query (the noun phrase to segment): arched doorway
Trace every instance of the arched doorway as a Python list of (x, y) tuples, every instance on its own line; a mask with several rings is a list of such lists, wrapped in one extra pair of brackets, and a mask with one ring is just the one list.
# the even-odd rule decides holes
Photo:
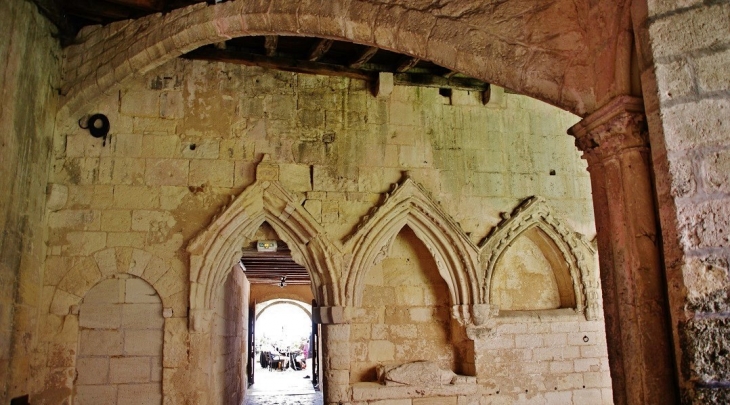
[(251, 374), (249, 381), (253, 381), (246, 396), (251, 404), (264, 397), (268, 399), (279, 398), (282, 402), (286, 397), (309, 398), (321, 398), (318, 385), (315, 385), (313, 368), (317, 364), (311, 357), (317, 355), (317, 351), (311, 349), (314, 336), (310, 305), (299, 301), (287, 299), (274, 299), (256, 305), (254, 348), (254, 360), (255, 374)]
[(311, 278), (305, 268), (294, 261), (290, 249), (269, 224), (264, 221), (255, 234), (256, 243), (243, 249), (240, 266), (250, 284), (251, 295), (249, 300), (248, 323), (249, 327), (247, 357), (247, 377), (249, 388), (246, 394), (246, 403), (256, 404), (262, 401), (285, 401), (291, 397), (321, 400), (319, 389), (319, 352), (318, 337), (319, 325), (313, 321), (311, 303), (314, 303)]

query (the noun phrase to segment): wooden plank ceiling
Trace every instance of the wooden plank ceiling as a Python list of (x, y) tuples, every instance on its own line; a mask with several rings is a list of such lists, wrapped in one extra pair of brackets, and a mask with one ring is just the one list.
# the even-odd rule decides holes
[[(256, 36), (231, 39), (223, 43), (204, 46), (186, 54), (185, 58), (243, 64), (300, 73), (343, 76), (377, 83), (379, 71), (394, 73), (394, 84), (401, 85), (456, 89), (482, 92), (484, 103), (489, 99), (489, 85), (482, 81), (470, 78), (427, 61), (377, 48), (348, 42), (309, 37), (283, 36)], [(66, 45), (72, 43), (77, 32), (86, 25), (105, 24), (126, 19), (137, 18), (154, 13), (162, 13), (200, 2), (196, 0), (32, 0), (45, 15), (60, 28), (62, 42)], [(210, 0), (210, 4), (220, 2)]]
[(242, 268), (248, 279), (253, 284), (268, 284), (281, 286), (283, 278), (285, 285), (307, 285), (311, 283), (309, 275), (306, 268), (296, 263), (292, 258), (290, 248), (282, 241), (278, 241), (278, 248), (276, 252), (259, 252), (254, 248), (244, 248), (240, 263)]

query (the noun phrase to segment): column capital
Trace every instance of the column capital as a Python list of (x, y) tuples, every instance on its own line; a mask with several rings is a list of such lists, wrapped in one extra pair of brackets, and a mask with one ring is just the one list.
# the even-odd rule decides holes
[(576, 145), (584, 154), (584, 158), (590, 161), (598, 162), (615, 155), (622, 150), (633, 148), (648, 148), (648, 136), (642, 99), (625, 95), (617, 97), (576, 124), (568, 129), (568, 133), (576, 138)]

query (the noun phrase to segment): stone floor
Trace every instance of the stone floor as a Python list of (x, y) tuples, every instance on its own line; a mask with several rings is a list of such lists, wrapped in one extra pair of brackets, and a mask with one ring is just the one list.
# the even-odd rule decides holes
[(244, 405), (323, 405), (322, 392), (314, 390), (311, 381), (311, 367), (300, 371), (294, 371), (290, 369), (283, 371), (271, 371), (261, 368), (257, 363), (257, 368), (255, 371), (255, 383), (248, 389)]

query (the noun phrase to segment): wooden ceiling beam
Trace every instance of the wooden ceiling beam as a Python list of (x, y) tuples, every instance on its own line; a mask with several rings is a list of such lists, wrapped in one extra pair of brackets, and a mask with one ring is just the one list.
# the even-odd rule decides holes
[(394, 85), (427, 87), (444, 88), (448, 88), (457, 90), (478, 91), (486, 91), (490, 85), (479, 80), (470, 78), (453, 77), (448, 79), (441, 76), (422, 74), (396, 73), (394, 76)]
[(333, 40), (325, 39), (320, 39), (311, 50), (307, 59), (311, 62), (315, 62), (322, 58), (330, 48), (334, 42)]
[(92, 21), (103, 22), (107, 20), (118, 20), (131, 18), (133, 14), (132, 10), (115, 4), (106, 3), (102, 1), (82, 0), (63, 0), (63, 9), (69, 14), (84, 18)]
[(272, 57), (276, 56), (277, 52), (278, 43), (279, 37), (277, 36), (265, 36), (265, 52), (266, 56), (271, 57)]
[[(279, 283), (278, 282), (274, 282), (267, 280), (263, 280), (249, 279), (248, 281), (252, 284), (264, 284), (275, 285), (279, 285)], [(291, 282), (291, 283), (287, 281), (285, 286), (282, 288), (286, 288), (286, 286), (293, 285), (311, 285), (311, 282)]]
[(379, 49), (380, 48), (372, 46), (363, 51), (360, 55), (356, 60), (349, 65), (349, 68), (354, 69), (359, 69), (365, 64), (376, 54)]
[(164, 5), (164, 1), (158, 0), (104, 0), (107, 2), (112, 3), (123, 6), (130, 7), (142, 10), (153, 11), (161, 11)]
[(38, 9), (39, 13), (47, 18), (53, 24), (58, 28), (62, 46), (72, 43), (74, 38), (76, 35), (76, 31), (69, 21), (63, 9), (63, 3), (55, 0), (32, 0)]
[[(222, 50), (211, 47), (204, 47), (184, 55), (185, 58), (202, 60), (215, 61), (282, 70), (299, 73), (347, 77), (354, 79), (363, 80), (373, 83), (377, 80), (377, 72), (368, 72), (337, 65), (284, 58), (277, 58), (237, 51), (230, 49)], [(408, 73), (394, 73), (394, 85), (445, 88), (449, 88), (458, 90), (479, 91), (484, 91), (488, 89), (489, 85), (477, 79), (462, 77), (456, 77), (446, 78), (440, 75)], [(257, 253), (252, 252), (243, 254), (247, 256), (272, 255), (272, 253)]]
[(416, 66), (420, 60), (420, 59), (412, 57), (404, 57), (399, 63), (396, 69), (396, 72), (401, 73), (405, 72), (410, 69)]
[(453, 70), (448, 70), (447, 72), (443, 74), (443, 77), (447, 79), (449, 79), (455, 75), (459, 73), (458, 72)]
[(215, 61), (246, 65), (288, 71), (298, 73), (315, 74), (333, 76), (341, 76), (368, 81), (373, 80), (373, 75), (359, 70), (352, 69), (342, 66), (284, 58), (276, 58), (253, 54), (229, 50), (218, 50), (206, 48), (200, 48), (183, 56), (189, 59), (193, 59)]

